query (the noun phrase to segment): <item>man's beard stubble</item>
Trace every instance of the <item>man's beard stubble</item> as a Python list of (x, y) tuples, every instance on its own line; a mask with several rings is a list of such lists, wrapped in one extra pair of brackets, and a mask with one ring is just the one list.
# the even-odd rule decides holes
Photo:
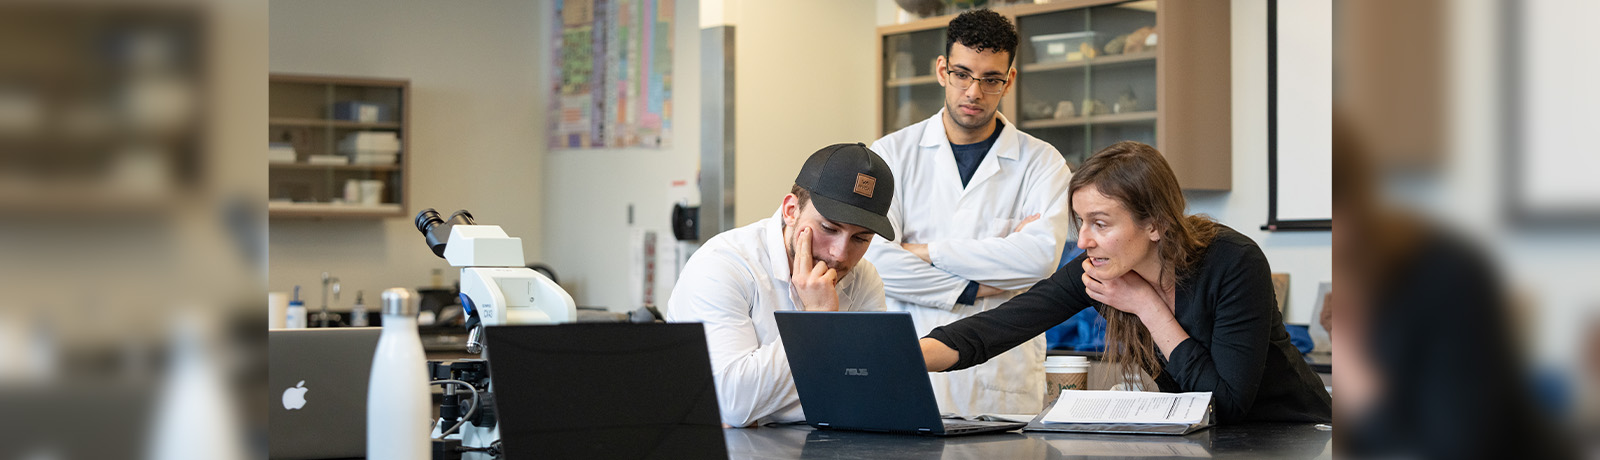
[[(945, 111), (950, 115), (950, 119), (956, 124), (961, 127), (968, 130), (977, 130), (987, 125), (994, 120), (997, 115), (997, 110), (989, 112), (987, 116), (971, 125), (970, 126), (962, 121), (959, 110), (960, 103), (959, 102), (954, 105), (947, 99), (945, 103)], [(975, 102), (970, 105), (982, 105)]]

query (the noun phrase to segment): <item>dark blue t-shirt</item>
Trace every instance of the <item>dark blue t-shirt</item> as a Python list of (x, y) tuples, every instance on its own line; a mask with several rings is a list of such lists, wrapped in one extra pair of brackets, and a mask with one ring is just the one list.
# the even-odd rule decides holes
[(976, 143), (962, 145), (951, 143), (963, 187), (967, 186), (978, 167), (996, 141), (1003, 129), (1003, 123), (997, 119), (995, 129), (987, 139)]

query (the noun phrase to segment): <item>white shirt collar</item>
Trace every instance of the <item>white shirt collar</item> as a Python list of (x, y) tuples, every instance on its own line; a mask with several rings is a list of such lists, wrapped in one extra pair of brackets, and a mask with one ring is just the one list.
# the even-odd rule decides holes
[(764, 243), (766, 247), (773, 277), (785, 285), (789, 283), (791, 275), (790, 264), (784, 238), (784, 226), (781, 205), (778, 210), (766, 224), (765, 229)]
[[(1020, 155), (1017, 138), (1019, 132), (1014, 123), (1001, 113), (996, 113), (996, 117), (1003, 123), (1000, 135), (990, 150), (1001, 158), (1017, 159)], [(946, 146), (950, 144), (943, 122), (945, 109), (941, 108), (925, 125), (924, 131), (918, 145), (926, 147), (935, 147)]]

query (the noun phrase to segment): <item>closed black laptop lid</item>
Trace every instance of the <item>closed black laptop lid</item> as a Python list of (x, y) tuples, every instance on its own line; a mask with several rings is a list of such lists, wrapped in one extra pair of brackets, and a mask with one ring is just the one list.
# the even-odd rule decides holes
[(487, 354), (496, 397), (495, 409), (499, 417), (502, 445), (509, 458), (727, 458), (704, 329), (700, 323), (642, 324), (614, 323), (580, 323), (536, 326), (493, 326), (486, 329)]
[(775, 317), (808, 423), (812, 426), (912, 433), (943, 433), (943, 427), (911, 318), (906, 312), (800, 312), (778, 311)]

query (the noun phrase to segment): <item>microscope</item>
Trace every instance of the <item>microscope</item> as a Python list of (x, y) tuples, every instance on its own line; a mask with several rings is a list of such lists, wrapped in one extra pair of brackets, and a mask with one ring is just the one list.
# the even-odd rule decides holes
[[(558, 284), (536, 271), (526, 267), (520, 238), (509, 237), (498, 225), (476, 225), (470, 212), (460, 209), (444, 220), (433, 208), (422, 210), (415, 218), (415, 224), (434, 254), (447, 260), (451, 266), (461, 267), (460, 300), (466, 316), (468, 353), (482, 354), (485, 328), (489, 326), (572, 323), (577, 317), (575, 302)], [(479, 359), (451, 362), (429, 361), (430, 379), (445, 382), (439, 422), (431, 436), (450, 439), (458, 433), (463, 459), (485, 459), (499, 457), (499, 428), (493, 412), (493, 387), (486, 361)], [(468, 411), (463, 411), (460, 401), (462, 391), (471, 391), (476, 401)], [(454, 457), (441, 451), (441, 443), (435, 440), (435, 456)]]

